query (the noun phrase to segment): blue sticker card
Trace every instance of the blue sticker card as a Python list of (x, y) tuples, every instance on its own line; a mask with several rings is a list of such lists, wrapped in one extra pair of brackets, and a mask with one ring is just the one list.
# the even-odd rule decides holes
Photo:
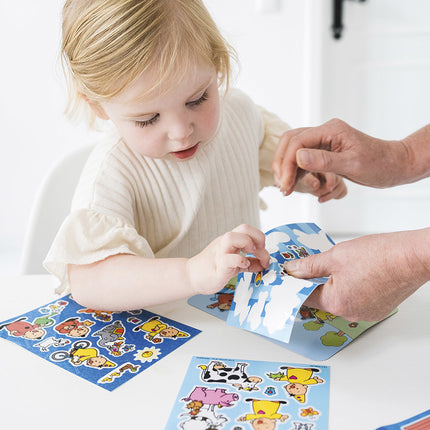
[(234, 298), (227, 320), (227, 324), (245, 329), (282, 342), (289, 342), (296, 315), (305, 300), (317, 286), (326, 282), (328, 278), (320, 278), (308, 280), (300, 279), (289, 276), (284, 270), (284, 265), (286, 261), (311, 255), (329, 249), (333, 244), (330, 238), (314, 224), (295, 224), (297, 225), (281, 226), (273, 229), (266, 233), (266, 247), (271, 256), (270, 267), (261, 273), (243, 272), (238, 277)]
[(202, 357), (193, 357), (167, 423), (166, 430), (217, 429), (246, 430), (250, 428), (258, 429), (269, 428), (273, 430), (280, 428), (295, 430), (328, 430), (329, 390), (330, 368), (327, 366), (294, 364), (290, 363)]
[(267, 338), (273, 342), (313, 360), (326, 360), (346, 346), (368, 329), (378, 323), (361, 321), (351, 322), (330, 313), (302, 305), (306, 299), (317, 286), (326, 282), (329, 278), (316, 278), (309, 280), (297, 279), (285, 273), (283, 267), (286, 261), (301, 258), (328, 250), (334, 243), (332, 239), (314, 223), (298, 223), (280, 226), (266, 232), (266, 247), (271, 256), (270, 267), (265, 271), (258, 273), (245, 272), (238, 275), (237, 279), (233, 279), (220, 291), (212, 296), (196, 295), (189, 299), (188, 303), (225, 321), (230, 325), (251, 331)]
[(128, 312), (107, 312), (84, 308), (77, 303), (68, 295), (24, 314), (0, 323), (0, 336), (17, 344), (51, 362), (101, 387), (111, 391), (152, 365), (199, 333), (199, 330), (142, 309)]

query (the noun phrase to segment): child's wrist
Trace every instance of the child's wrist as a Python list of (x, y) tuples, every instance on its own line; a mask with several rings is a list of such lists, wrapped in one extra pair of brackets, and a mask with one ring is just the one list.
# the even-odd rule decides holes
[(186, 283), (189, 288), (189, 292), (190, 296), (201, 294), (200, 287), (201, 283), (196, 275), (196, 265), (195, 256), (190, 258), (186, 259), (185, 268), (185, 273)]

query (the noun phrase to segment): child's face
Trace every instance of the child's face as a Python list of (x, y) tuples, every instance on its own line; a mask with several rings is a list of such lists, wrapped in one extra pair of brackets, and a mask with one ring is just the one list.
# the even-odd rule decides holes
[(146, 73), (141, 76), (116, 97), (100, 104), (107, 117), (114, 123), (123, 139), (130, 147), (141, 155), (153, 158), (165, 158), (177, 160), (186, 160), (192, 158), (201, 146), (210, 140), (215, 134), (218, 126), (219, 116), (219, 98), (217, 76), (214, 68), (201, 66), (192, 68), (182, 81), (165, 86), (161, 84), (159, 88), (148, 97), (142, 100), (141, 96), (153, 87), (154, 77), (151, 73)]

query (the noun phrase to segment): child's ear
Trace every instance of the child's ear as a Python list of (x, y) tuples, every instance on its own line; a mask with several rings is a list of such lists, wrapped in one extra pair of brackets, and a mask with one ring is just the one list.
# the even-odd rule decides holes
[(109, 117), (99, 103), (96, 102), (89, 99), (85, 94), (81, 93), (80, 95), (90, 107), (96, 116), (104, 120), (109, 120), (110, 118)]

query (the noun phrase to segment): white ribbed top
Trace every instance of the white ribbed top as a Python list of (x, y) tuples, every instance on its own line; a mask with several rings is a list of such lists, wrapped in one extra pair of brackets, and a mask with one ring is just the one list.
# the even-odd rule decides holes
[(271, 169), (273, 151), (279, 137), (288, 127), (275, 116), (257, 108), (249, 98), (238, 90), (231, 90), (221, 101), (220, 125), (214, 138), (200, 147), (192, 159), (184, 161), (153, 159), (142, 156), (133, 151), (120, 139), (97, 145), (90, 156), (82, 174), (73, 199), (71, 212), (62, 225), (44, 263), (46, 268), (61, 280), (60, 292), (67, 289), (67, 264), (89, 264), (120, 253), (127, 253), (149, 257), (189, 257), (198, 253), (213, 239), (242, 223), (259, 227), (259, 202), (260, 178), (263, 185), (273, 184)]

